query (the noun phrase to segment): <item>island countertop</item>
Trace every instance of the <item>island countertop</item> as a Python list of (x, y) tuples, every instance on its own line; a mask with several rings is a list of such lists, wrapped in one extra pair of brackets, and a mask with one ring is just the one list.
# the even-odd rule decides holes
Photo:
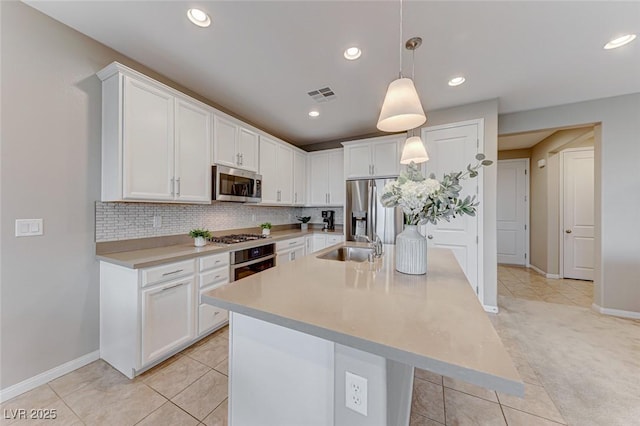
[(205, 293), (201, 298), (204, 302), (236, 312), (440, 374), (492, 389), (522, 396), (524, 392), (524, 385), (514, 365), (454, 256), (449, 249), (428, 249), (428, 275), (405, 275), (394, 270), (394, 245), (384, 245), (385, 256), (373, 262), (342, 262), (317, 257), (340, 246), (336, 245), (313, 254), (245, 278)]

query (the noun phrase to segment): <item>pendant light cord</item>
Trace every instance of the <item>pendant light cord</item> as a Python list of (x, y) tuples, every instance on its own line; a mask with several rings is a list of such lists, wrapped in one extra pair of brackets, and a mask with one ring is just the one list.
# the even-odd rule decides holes
[(404, 1), (400, 0), (400, 36), (399, 40), (401, 46), (399, 50), (400, 54), (399, 55), (400, 63), (399, 78), (402, 78), (402, 55), (403, 33), (403, 2)]

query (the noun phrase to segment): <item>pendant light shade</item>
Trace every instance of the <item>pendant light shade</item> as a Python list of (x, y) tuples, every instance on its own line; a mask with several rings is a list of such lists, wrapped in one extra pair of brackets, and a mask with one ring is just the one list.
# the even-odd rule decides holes
[(399, 78), (390, 83), (385, 97), (377, 125), (378, 130), (389, 132), (395, 132), (404, 131), (418, 127), (426, 122), (426, 117), (413, 82), (410, 78)]
[(429, 160), (429, 158), (423, 143), (419, 136), (414, 136), (407, 139), (404, 146), (400, 163), (403, 164), (408, 164), (412, 162), (417, 164), (425, 162)]

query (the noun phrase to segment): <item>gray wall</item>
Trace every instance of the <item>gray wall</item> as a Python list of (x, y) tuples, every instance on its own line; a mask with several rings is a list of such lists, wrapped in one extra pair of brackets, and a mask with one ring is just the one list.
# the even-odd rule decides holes
[[(22, 3), (1, 1), (0, 5), (2, 114), (1, 138), (2, 142), (1, 174), (0, 301), (0, 388), (5, 388), (99, 349), (98, 265), (94, 257), (94, 205), (100, 194), (100, 166), (101, 84), (95, 73), (114, 60), (118, 61), (210, 104), (207, 100), (97, 42), (59, 23)], [(14, 221), (19, 218), (43, 218), (45, 235), (40, 237), (14, 238)]]
[(640, 313), (640, 232), (637, 224), (640, 208), (640, 174), (637, 169), (640, 162), (640, 93), (502, 115), (499, 121), (499, 134), (507, 134), (584, 124), (601, 123), (595, 130), (596, 222), (596, 238), (595, 257), (596, 261), (595, 282), (596, 286), (595, 303), (604, 308)]
[(484, 199), (481, 204), (483, 219), (484, 243), (482, 249), (484, 257), (484, 289), (483, 304), (489, 306), (497, 306), (497, 215), (496, 211), (497, 207), (496, 195), (497, 187), (497, 166), (495, 162), (498, 158), (497, 146), (498, 124), (498, 99), (490, 100), (448, 109), (427, 112), (428, 121), (425, 126), (432, 126), (475, 119), (484, 118), (484, 154), (490, 159), (494, 161), (494, 165), (483, 169)]

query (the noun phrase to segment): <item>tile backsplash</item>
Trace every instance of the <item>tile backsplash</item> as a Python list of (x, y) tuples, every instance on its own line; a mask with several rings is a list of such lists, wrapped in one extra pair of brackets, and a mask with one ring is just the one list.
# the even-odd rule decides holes
[[(258, 233), (258, 224), (269, 221), (274, 225), (297, 223), (296, 216), (312, 216), (311, 223), (322, 223), (321, 210), (336, 210), (336, 224), (342, 224), (343, 208), (265, 207), (234, 203), (220, 202), (208, 205), (163, 204), (151, 203), (124, 203), (96, 202), (96, 242), (101, 242), (181, 234), (185, 234), (194, 228), (206, 228), (213, 231), (242, 228), (256, 227)], [(161, 217), (161, 226), (153, 228), (154, 216)]]

